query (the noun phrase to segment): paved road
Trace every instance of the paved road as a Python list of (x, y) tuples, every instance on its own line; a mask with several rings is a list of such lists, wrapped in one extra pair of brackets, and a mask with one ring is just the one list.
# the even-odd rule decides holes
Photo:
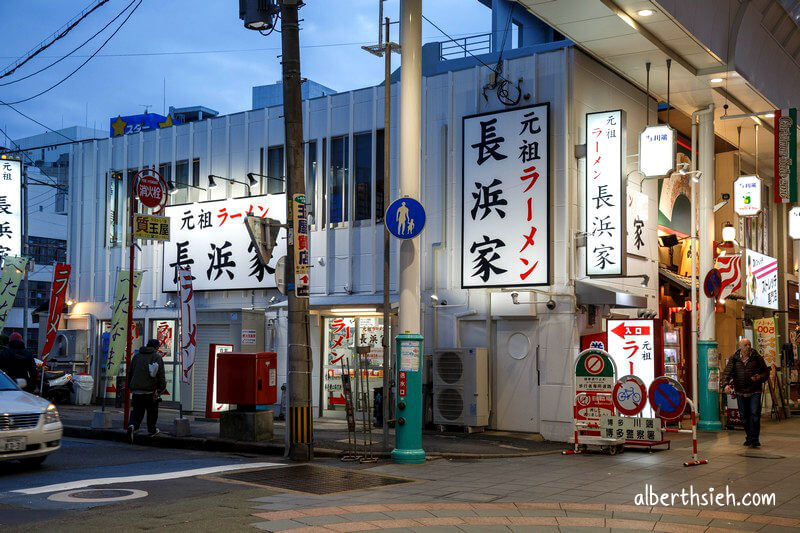
[[(52, 527), (59, 531), (84, 531), (112, 527), (118, 530), (130, 530), (157, 526), (197, 531), (238, 526), (249, 522), (249, 499), (270, 494), (267, 490), (257, 489), (252, 486), (209, 480), (206, 476), (217, 472), (277, 463), (259, 456), (230, 455), (126, 445), (104, 441), (65, 439), (61, 450), (49, 457), (40, 469), (27, 469), (16, 463), (0, 463), (0, 531), (30, 530), (35, 522), (37, 527)], [(104, 489), (102, 493), (78, 493), (84, 498), (73, 501), (62, 496), (90, 487)], [(125, 496), (134, 498), (122, 502), (108, 498)], [(89, 495), (106, 501), (85, 501)]]

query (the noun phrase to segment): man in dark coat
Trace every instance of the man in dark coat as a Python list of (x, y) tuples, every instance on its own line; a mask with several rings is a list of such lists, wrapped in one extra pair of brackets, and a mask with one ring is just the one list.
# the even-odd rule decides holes
[(769, 377), (769, 370), (762, 356), (752, 348), (751, 342), (747, 339), (740, 339), (739, 348), (729, 360), (723, 374), (722, 381), (725, 385), (725, 392), (730, 394), (735, 392), (741, 420), (743, 421), (746, 434), (745, 446), (757, 448), (761, 445), (759, 439), (760, 430), (762, 385)]
[(8, 344), (0, 353), (0, 370), (4, 371), (12, 380), (25, 379), (26, 383), (24, 390), (28, 392), (34, 392), (36, 385), (37, 368), (33, 355), (26, 348), (21, 334), (15, 332), (10, 335)]
[(129, 427), (127, 429), (129, 439), (132, 443), (134, 434), (139, 428), (146, 412), (148, 433), (152, 436), (156, 435), (159, 431), (156, 425), (158, 417), (158, 403), (161, 395), (166, 389), (165, 369), (163, 360), (158, 351), (160, 344), (158, 340), (152, 338), (146, 345), (140, 349), (132, 359), (128, 371), (128, 385), (132, 395), (132, 414)]

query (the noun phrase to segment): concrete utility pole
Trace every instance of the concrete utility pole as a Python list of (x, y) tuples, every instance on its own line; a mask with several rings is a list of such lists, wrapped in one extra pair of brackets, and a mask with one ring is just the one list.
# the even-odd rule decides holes
[[(293, 194), (305, 194), (304, 161), (298, 11), (298, 0), (282, 0), (280, 4), (281, 18), (283, 94), (287, 178), (286, 187), (288, 240), (285, 267), (285, 278), (291, 288), (294, 284), (295, 276), (293, 227)], [(308, 298), (298, 298), (294, 290), (288, 290), (288, 334), (287, 359), (288, 363), (287, 386), (288, 391), (287, 432), (289, 436), (288, 457), (294, 460), (307, 461), (313, 458), (313, 432), (311, 382), (312, 361), (309, 343)]]
[(28, 349), (28, 326), (29, 304), (29, 270), (30, 260), (29, 256), (28, 213), (28, 174), (24, 164), (21, 163), (22, 171), (22, 256), (29, 260), (25, 265), (23, 281), (23, 340)]

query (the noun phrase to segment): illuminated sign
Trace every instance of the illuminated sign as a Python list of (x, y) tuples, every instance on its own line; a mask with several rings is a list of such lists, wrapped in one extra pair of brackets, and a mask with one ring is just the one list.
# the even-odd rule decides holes
[(676, 139), (675, 130), (665, 124), (657, 126), (649, 126), (639, 135), (639, 171), (647, 177), (660, 177), (669, 175), (675, 170), (676, 152)]
[(761, 180), (756, 176), (742, 176), (735, 180), (733, 185), (734, 193), (734, 210), (740, 216), (756, 216), (761, 210)]

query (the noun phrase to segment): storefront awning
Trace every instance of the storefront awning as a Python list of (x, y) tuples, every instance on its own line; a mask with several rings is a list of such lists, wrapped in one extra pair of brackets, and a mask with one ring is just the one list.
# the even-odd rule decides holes
[[(691, 277), (686, 276), (682, 276), (663, 267), (659, 267), (659, 275), (662, 276), (680, 288), (688, 290), (691, 285)], [(699, 281), (698, 284), (699, 287)]]
[(576, 280), (575, 285), (577, 300), (578, 304), (591, 305), (606, 305), (617, 308), (648, 308), (647, 298), (622, 291), (616, 291), (584, 281)]

